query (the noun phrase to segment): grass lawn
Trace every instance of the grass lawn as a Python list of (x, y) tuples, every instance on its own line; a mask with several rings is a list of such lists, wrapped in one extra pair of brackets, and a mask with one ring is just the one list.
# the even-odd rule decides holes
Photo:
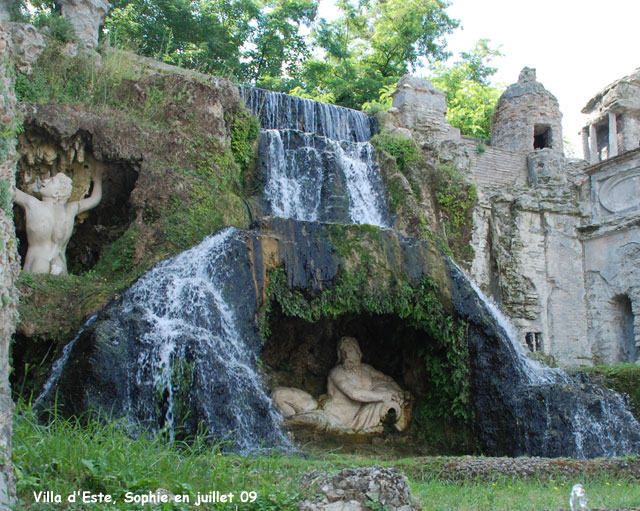
[[(30, 410), (21, 410), (16, 415), (14, 423), (13, 458), (16, 470), (19, 503), (15, 509), (31, 511), (119, 509), (124, 510), (158, 509), (162, 511), (196, 509), (225, 510), (255, 510), (294, 511), (302, 497), (299, 484), (307, 469), (335, 472), (343, 468), (377, 464), (395, 466), (409, 477), (410, 486), (424, 510), (494, 510), (517, 511), (567, 508), (572, 485), (580, 481), (586, 489), (589, 507), (640, 507), (640, 484), (637, 480), (601, 473), (587, 477), (566, 479), (547, 475), (542, 477), (514, 478), (498, 475), (483, 479), (453, 480), (438, 468), (439, 458), (408, 458), (382, 461), (366, 457), (331, 453), (309, 454), (302, 452), (287, 454), (270, 452), (257, 456), (244, 457), (224, 452), (224, 443), (214, 444), (198, 437), (189, 442), (167, 442), (160, 437), (132, 440), (125, 434), (123, 422), (104, 423), (92, 421), (82, 426), (76, 422), (58, 419), (47, 425), (38, 424)], [(125, 500), (155, 492), (160, 487), (177, 494), (190, 496), (190, 504), (165, 504), (155, 507)], [(197, 494), (212, 492), (234, 493), (234, 502), (194, 506)], [(112, 496), (116, 504), (98, 503), (66, 502), (67, 496), (83, 489), (98, 499), (100, 494)], [(36, 501), (35, 496), (42, 491), (49, 491), (62, 497), (63, 503)], [(242, 496), (250, 502), (238, 502)]]

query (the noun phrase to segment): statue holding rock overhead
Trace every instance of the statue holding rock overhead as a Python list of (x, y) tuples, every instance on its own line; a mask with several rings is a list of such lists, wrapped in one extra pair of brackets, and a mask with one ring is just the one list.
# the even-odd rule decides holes
[(320, 409), (314, 397), (302, 390), (288, 387), (276, 387), (272, 393), (272, 400), (290, 425), (309, 425), (329, 431), (349, 433), (374, 433), (383, 431), (383, 422), (389, 420), (398, 431), (404, 431), (409, 424), (412, 400), (410, 393), (405, 391), (390, 377), (368, 365), (361, 363), (362, 354), (356, 339), (352, 337), (343, 337), (338, 344), (338, 363), (329, 374), (327, 382), (328, 401)]
[(68, 274), (65, 252), (72, 233), (76, 216), (97, 206), (102, 198), (102, 170), (98, 165), (93, 178), (93, 189), (90, 196), (81, 200), (68, 202), (72, 191), (72, 180), (62, 172), (45, 180), (38, 188), (42, 201), (16, 188), (14, 202), (24, 209), (25, 214), (28, 248), (23, 267), (24, 271), (35, 274), (43, 274), (64, 275)]

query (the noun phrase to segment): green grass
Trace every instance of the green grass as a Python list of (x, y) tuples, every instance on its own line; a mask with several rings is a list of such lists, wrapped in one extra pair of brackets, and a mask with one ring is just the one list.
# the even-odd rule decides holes
[(624, 480), (598, 480), (586, 481), (582, 479), (540, 481), (505, 478), (496, 482), (476, 482), (472, 481), (461, 484), (447, 483), (435, 480), (424, 482), (415, 482), (411, 484), (412, 490), (425, 511), (532, 511), (568, 509), (571, 489), (575, 483), (581, 483), (585, 489), (588, 500), (588, 506), (592, 508), (609, 508), (638, 506), (640, 502), (640, 485), (636, 482), (631, 482)]
[[(640, 486), (637, 482), (599, 472), (594, 476), (564, 479), (552, 476), (530, 479), (500, 476), (482, 480), (452, 481), (442, 469), (450, 458), (412, 458), (380, 462), (376, 459), (327, 453), (322, 455), (298, 453), (293, 455), (271, 452), (245, 457), (224, 452), (225, 442), (212, 442), (204, 436), (193, 437), (190, 442), (170, 442), (161, 436), (132, 439), (125, 434), (126, 424), (121, 421), (71, 420), (56, 418), (47, 425), (39, 424), (29, 408), (20, 407), (14, 422), (13, 457), (17, 478), (19, 509), (31, 511), (119, 509), (124, 510), (152, 509), (137, 503), (124, 504), (126, 492), (141, 495), (163, 488), (177, 494), (191, 496), (191, 504), (168, 504), (153, 509), (176, 510), (199, 509), (234, 510), (241, 491), (255, 492), (256, 501), (237, 505), (241, 510), (297, 510), (297, 503), (302, 497), (300, 481), (307, 470), (335, 472), (343, 468), (379, 464), (396, 467), (409, 476), (409, 484), (424, 510), (495, 510), (516, 511), (567, 508), (571, 487), (579, 481), (586, 489), (590, 507), (630, 507), (640, 505)], [(48, 490), (64, 497), (80, 489), (114, 496), (117, 505), (72, 503), (50, 504), (35, 503), (33, 493)], [(196, 494), (217, 490), (223, 493), (233, 492), (237, 498), (233, 505), (222, 504), (194, 506)]]

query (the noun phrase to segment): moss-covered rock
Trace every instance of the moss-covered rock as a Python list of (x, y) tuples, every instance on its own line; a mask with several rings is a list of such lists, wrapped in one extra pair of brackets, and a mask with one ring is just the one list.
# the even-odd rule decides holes
[[(74, 179), (76, 200), (89, 191), (92, 167), (96, 162), (104, 166), (103, 197), (99, 206), (86, 214), (79, 215), (67, 253), (69, 267), (74, 275), (57, 277), (23, 275), (19, 283), (22, 298), (20, 306), (19, 342), (24, 344), (39, 339), (32, 352), (28, 348), (15, 351), (23, 358), (14, 360), (16, 365), (37, 363), (47, 367), (59, 351), (61, 343), (80, 327), (89, 314), (96, 311), (155, 263), (194, 245), (223, 226), (247, 227), (251, 218), (244, 200), (251, 195), (253, 158), (258, 130), (257, 120), (247, 112), (237, 88), (225, 79), (212, 79), (207, 83), (177, 74), (154, 74), (139, 80), (121, 79), (117, 85), (117, 101), (98, 105), (86, 102), (82, 105), (25, 103), (24, 129), (18, 148), (22, 156), (17, 173), (18, 186), (27, 191), (36, 181), (61, 170)], [(27, 247), (22, 212), (16, 208), (16, 223), (23, 257)], [(41, 354), (42, 346), (49, 348)]]

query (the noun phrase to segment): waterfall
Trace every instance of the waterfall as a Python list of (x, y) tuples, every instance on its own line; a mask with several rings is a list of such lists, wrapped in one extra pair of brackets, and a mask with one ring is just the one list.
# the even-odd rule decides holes
[(557, 383), (569, 383), (570, 379), (568, 375), (560, 369), (548, 367), (529, 357), (521, 343), (517, 341), (517, 331), (514, 325), (500, 309), (493, 299), (485, 295), (480, 289), (452, 259), (451, 263), (456, 268), (465, 279), (481, 300), (502, 331), (504, 336), (507, 341), (506, 345), (513, 364), (525, 384), (538, 385)]
[[(518, 340), (513, 326), (491, 299), (487, 298), (453, 261), (449, 260), (454, 284), (459, 289), (466, 287), (470, 290), (460, 302), (467, 302), (465, 307), (457, 306), (469, 322), (481, 324), (482, 333), (474, 332), (469, 337), (475, 365), (476, 411), (481, 432), (490, 448), (497, 446), (498, 453), (508, 452), (512, 455), (567, 456), (578, 458), (590, 458), (600, 456), (617, 456), (637, 453), (640, 449), (640, 425), (631, 412), (625, 398), (614, 391), (580, 381), (560, 369), (549, 368), (529, 358)], [(496, 402), (501, 402), (501, 409), (497, 410), (492, 406)], [(495, 328), (486, 333), (492, 322)], [(477, 306), (469, 306), (469, 302), (478, 302)]]
[(131, 381), (137, 392), (131, 392), (127, 410), (143, 423), (154, 423), (157, 403), (146, 394), (162, 395), (163, 416), (160, 425), (172, 431), (176, 428), (176, 410), (177, 372), (189, 382), (181, 399), (192, 392), (198, 393), (205, 405), (199, 412), (199, 420), (207, 425), (210, 433), (219, 437), (233, 438), (235, 445), (242, 450), (288, 443), (278, 425), (279, 418), (265, 392), (256, 366), (261, 346), (253, 320), (255, 313), (255, 300), (247, 299), (247, 292), (240, 292), (240, 301), (234, 286), (246, 284), (246, 276), (241, 274), (248, 266), (247, 255), (235, 229), (229, 228), (209, 237), (198, 246), (156, 266), (127, 291), (122, 302), (122, 316), (126, 318), (131, 312), (141, 313), (145, 329), (138, 339), (139, 350)]
[(375, 120), (362, 112), (301, 98), (254, 88), (243, 88), (242, 92), (247, 106), (262, 122), (257, 170), (264, 183), (265, 210), (278, 217), (309, 221), (367, 224), (386, 227), (390, 224), (382, 179), (375, 159), (373, 147), (368, 141), (376, 129)]
[[(262, 125), (256, 169), (263, 185), (263, 210), (278, 218), (268, 219), (275, 231), (225, 229), (206, 238), (201, 244), (155, 266), (79, 332), (55, 364), (51, 376), (36, 403), (43, 404), (59, 389), (61, 404), (69, 414), (101, 409), (129, 419), (133, 430), (166, 431), (171, 438), (203, 431), (241, 451), (291, 444), (280, 429), (281, 417), (274, 409), (262, 383), (259, 356), (262, 348), (258, 333), (258, 301), (265, 294), (269, 270), (280, 264), (287, 274), (289, 287), (317, 291), (328, 288), (341, 270), (342, 263), (322, 223), (360, 223), (386, 227), (391, 224), (381, 177), (369, 139), (376, 129), (375, 121), (361, 112), (258, 89), (242, 89), (248, 108), (260, 118)], [(448, 259), (452, 304), (467, 324), (478, 432), (487, 454), (589, 457), (632, 453), (640, 450), (640, 426), (629, 412), (622, 397), (611, 391), (580, 382), (560, 370), (547, 368), (527, 357), (509, 322), (452, 261)], [(400, 248), (387, 253), (411, 281), (429, 274), (425, 252), (432, 253), (429, 243), (401, 237)]]
[[(114, 416), (128, 418), (133, 431), (166, 432), (170, 438), (183, 433), (189, 435), (201, 430), (241, 452), (266, 447), (286, 447), (290, 445), (279, 424), (280, 418), (264, 388), (258, 366), (261, 347), (256, 321), (256, 300), (245, 233), (230, 227), (210, 236), (198, 245), (153, 267), (101, 314), (99, 320), (67, 348), (75, 354), (58, 386), (65, 398), (60, 402), (66, 412), (87, 409), (110, 410)], [(82, 391), (75, 395), (78, 386)]]
[(39, 395), (33, 402), (33, 408), (36, 409), (42, 405), (50, 397), (50, 393), (58, 381), (69, 359), (72, 349), (85, 330), (94, 323), (98, 316), (98, 314), (94, 312), (86, 321), (71, 341), (65, 345), (59, 358), (54, 363), (52, 367), (51, 372), (42, 389)]

